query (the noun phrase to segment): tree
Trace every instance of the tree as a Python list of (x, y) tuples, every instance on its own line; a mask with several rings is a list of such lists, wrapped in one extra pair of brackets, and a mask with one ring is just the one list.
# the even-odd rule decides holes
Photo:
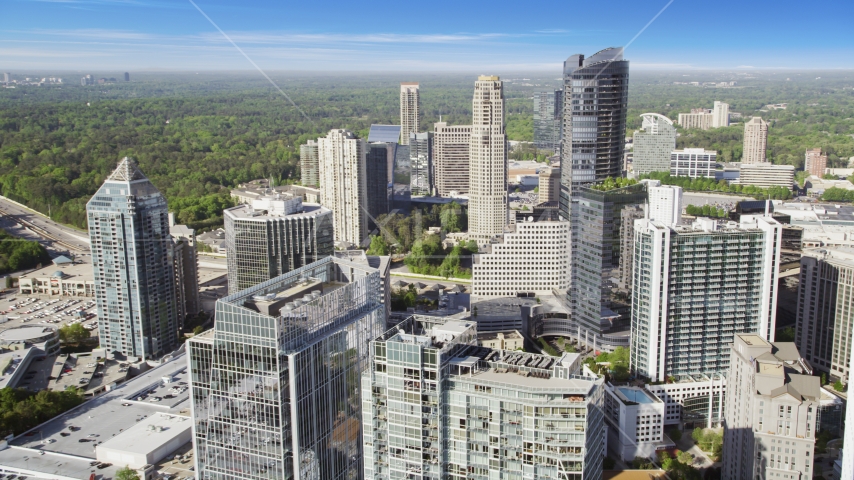
[(686, 451), (681, 451), (677, 456), (677, 460), (681, 463), (685, 464), (686, 465), (690, 465), (692, 464), (694, 460), (694, 456), (690, 453)]
[(786, 327), (779, 332), (776, 337), (776, 341), (783, 342), (793, 342), (795, 339), (795, 331), (794, 327), (788, 326), (790, 327)]
[(841, 392), (844, 390), (844, 386), (841, 380), (836, 380), (838, 381), (834, 382), (833, 387), (837, 392)]
[(14, 284), (17, 279), (11, 276), (7, 276), (5, 281), (5, 285), (7, 289), (9, 289), (14, 288)]
[(682, 433), (678, 428), (674, 428), (674, 429), (668, 431), (667, 434), (672, 440), (676, 441), (680, 441), (682, 437)]
[(140, 478), (135, 470), (129, 468), (129, 466), (125, 466), (117, 471), (115, 478), (117, 480), (140, 480)]
[(821, 373), (820, 376), (820, 381), (821, 385), (826, 385), (827, 383), (827, 374), (825, 373)]
[(193, 332), (194, 335), (198, 335), (204, 332), (204, 328), (200, 325), (196, 325), (198, 326), (194, 327)]
[(61, 342), (66, 344), (70, 343), (77, 344), (89, 338), (90, 336), (90, 332), (84, 328), (81, 323), (75, 323), (73, 324), (64, 326), (59, 329), (59, 337)]
[(366, 253), (369, 255), (376, 255), (383, 256), (388, 255), (388, 246), (385, 240), (382, 235), (372, 235), (370, 244), (369, 248)]

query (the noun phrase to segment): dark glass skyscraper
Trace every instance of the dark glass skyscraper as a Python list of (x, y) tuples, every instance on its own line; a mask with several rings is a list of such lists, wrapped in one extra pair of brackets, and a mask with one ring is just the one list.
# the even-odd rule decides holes
[(409, 145), (410, 151), (411, 173), (410, 181), (411, 189), (411, 195), (416, 196), (427, 196), (431, 195), (434, 189), (433, 166), (433, 133), (430, 132), (410, 133)]
[(100, 347), (130, 356), (153, 358), (169, 352), (176, 346), (179, 321), (179, 311), (176, 300), (176, 281), (173, 262), (173, 243), (170, 233), (167, 203), (165, 198), (142, 173), (132, 159), (125, 157), (87, 204), (87, 214), (99, 324)]
[(623, 59), (623, 48), (607, 48), (586, 59), (582, 54), (571, 55), (564, 63), (564, 93), (563, 134), (561, 152), (561, 178), (560, 211), (563, 218), (570, 218), (570, 199), (573, 186), (589, 184), (610, 177), (619, 177), (622, 173), (625, 136), (629, 70), (629, 62)]
[(534, 144), (537, 149), (545, 149), (559, 154), (561, 141), (563, 109), (563, 90), (553, 90), (555, 91), (535, 92), (533, 96), (533, 116)]

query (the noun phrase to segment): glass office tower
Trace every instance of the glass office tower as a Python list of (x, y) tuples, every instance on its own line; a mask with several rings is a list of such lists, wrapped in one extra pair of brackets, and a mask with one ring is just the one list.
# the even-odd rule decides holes
[(188, 340), (197, 477), (208, 479), (357, 480), (362, 472), (361, 413), (360, 375), (369, 365), (369, 342), (381, 332), (385, 323), (382, 285), (378, 269), (328, 256), (321, 260), (220, 300), (216, 303), (216, 323), (213, 331)]
[(177, 344), (177, 334), (180, 320), (176, 296), (176, 279), (173, 262), (173, 243), (170, 233), (167, 202), (165, 198), (140, 171), (133, 159), (125, 157), (87, 204), (87, 214), (99, 325), (99, 338), (101, 347), (130, 356), (145, 358), (155, 358), (171, 351)]
[(435, 188), (433, 168), (433, 132), (421, 132), (419, 133), (411, 133), (409, 141), (411, 168), (411, 196), (431, 196)]
[(571, 56), (564, 62), (564, 99), (561, 174), (560, 210), (563, 218), (570, 218), (570, 198), (572, 186), (588, 184), (610, 177), (620, 177), (622, 172), (625, 138), (629, 72), (629, 62), (623, 59), (623, 48), (607, 48), (587, 58), (580, 54)]
[(563, 96), (563, 90), (553, 90), (555, 91), (538, 92), (534, 92), (533, 99), (533, 124), (534, 144), (537, 149), (544, 149), (556, 153), (560, 153), (560, 147), (562, 130)]

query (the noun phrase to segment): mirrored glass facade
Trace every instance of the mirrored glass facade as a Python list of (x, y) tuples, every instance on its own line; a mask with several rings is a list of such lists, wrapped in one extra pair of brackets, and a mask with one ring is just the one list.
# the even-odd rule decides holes
[(217, 301), (214, 331), (189, 341), (197, 478), (224, 479), (359, 479), (362, 471), (360, 374), (368, 365), (370, 340), (379, 333), (386, 322), (379, 271), (372, 268), (330, 257)]
[(101, 347), (130, 356), (153, 358), (169, 352), (176, 346), (180, 317), (176, 297), (176, 278), (173, 262), (173, 243), (169, 230), (167, 200), (142, 173), (132, 159), (125, 157), (87, 204), (87, 216), (94, 274), (96, 301), (99, 319), (99, 339)]

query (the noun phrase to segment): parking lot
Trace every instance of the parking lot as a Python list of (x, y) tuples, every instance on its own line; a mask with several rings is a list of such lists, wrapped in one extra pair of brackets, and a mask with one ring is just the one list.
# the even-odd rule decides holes
[(0, 325), (1, 330), (27, 325), (36, 325), (41, 324), (52, 325), (58, 328), (63, 326), (80, 323), (94, 335), (97, 335), (97, 312), (94, 299), (86, 297), (70, 298), (57, 298), (33, 296), (13, 295), (8, 296), (0, 301), (0, 318), (5, 317), (6, 321)]

